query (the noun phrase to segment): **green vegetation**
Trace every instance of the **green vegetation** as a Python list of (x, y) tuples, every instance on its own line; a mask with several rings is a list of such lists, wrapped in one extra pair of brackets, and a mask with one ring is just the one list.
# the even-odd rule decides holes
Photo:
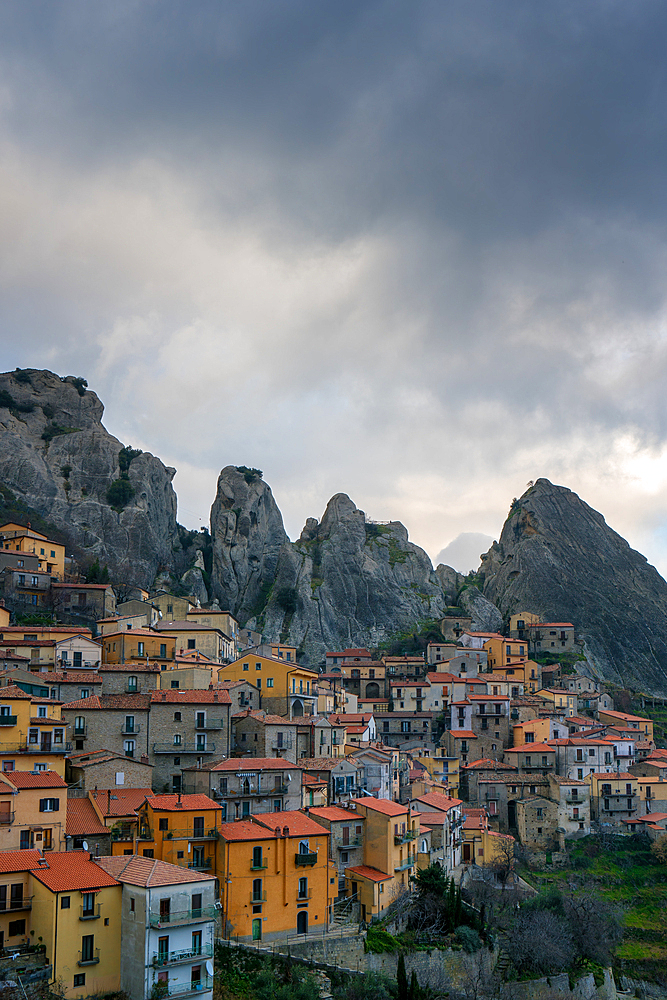
[(391, 532), (391, 529), (387, 526), (371, 523), (365, 523), (366, 539), (366, 544), (370, 544), (374, 540), (382, 536)]
[(41, 436), (42, 438), (48, 445), (54, 437), (77, 432), (79, 428), (63, 426), (53, 422), (48, 423)]
[(72, 380), (72, 384), (77, 390), (78, 394), (82, 397), (85, 395), (86, 388), (89, 386), (87, 380), (81, 377), (79, 377)]
[(0, 389), (0, 408), (6, 408), (11, 409), (14, 405), (14, 399), (8, 391), (4, 389)]
[(251, 484), (263, 478), (263, 471), (258, 469), (244, 466), (239, 466), (235, 469), (241, 474), (242, 474), (247, 484)]
[(18, 497), (7, 487), (0, 483), (0, 523), (6, 523), (12, 521), (24, 526), (30, 522), (34, 529), (63, 544), (67, 544), (67, 540), (61, 531), (45, 519), (35, 510)]
[(55, 411), (53, 407), (49, 404), (42, 404), (41, 408), (43, 413), (46, 418), (50, 420), (55, 417)]
[(134, 488), (128, 479), (121, 477), (110, 484), (106, 492), (106, 498), (109, 505), (119, 513), (129, 502), (135, 494)]
[(118, 458), (121, 475), (128, 472), (131, 462), (143, 452), (139, 449), (134, 449), (130, 446), (124, 446), (119, 452)]
[(377, 659), (381, 652), (391, 656), (404, 655), (422, 655), (426, 649), (428, 642), (444, 642), (444, 640), (439, 621), (434, 619), (427, 619), (417, 624), (413, 630), (404, 630), (394, 633), (380, 645), (376, 651)]
[(31, 384), (30, 376), (28, 372), (24, 370), (16, 369), (14, 373), (12, 373), (15, 380), (21, 384)]
[(97, 557), (86, 571), (86, 579), (88, 583), (95, 584), (104, 584), (109, 583), (110, 577), (107, 565), (100, 567), (99, 559)]
[(2, 389), (0, 392), (0, 407), (4, 408), (8, 408), (13, 415), (17, 416), (21, 413), (29, 413), (34, 411), (35, 406), (32, 402), (21, 403), (15, 400), (11, 394), (6, 390)]

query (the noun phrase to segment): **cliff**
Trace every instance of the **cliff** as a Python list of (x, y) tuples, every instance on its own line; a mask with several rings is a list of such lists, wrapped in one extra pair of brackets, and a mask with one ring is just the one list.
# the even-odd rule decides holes
[(96, 394), (86, 388), (84, 380), (69, 376), (62, 378), (52, 372), (31, 369), (0, 374), (0, 481), (59, 530), (71, 550), (84, 567), (95, 559), (108, 566), (114, 580), (150, 586), (159, 568), (172, 569), (177, 542), (176, 497), (171, 484), (175, 472), (150, 454), (127, 449), (102, 426), (103, 406)]
[(483, 556), (480, 573), (484, 594), (506, 617), (519, 610), (540, 613), (546, 621), (572, 621), (585, 644), (587, 655), (603, 677), (623, 686), (664, 695), (667, 691), (667, 583), (647, 560), (606, 524), (604, 518), (571, 491), (540, 478), (512, 507), (498, 542)]

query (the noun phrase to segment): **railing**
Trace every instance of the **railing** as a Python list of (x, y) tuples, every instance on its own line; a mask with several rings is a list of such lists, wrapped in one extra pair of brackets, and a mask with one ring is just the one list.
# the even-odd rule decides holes
[(205, 959), (213, 957), (213, 949), (211, 945), (205, 945), (197, 949), (188, 949), (179, 951), (157, 952), (153, 953), (152, 966), (161, 966), (189, 961), (199, 958)]
[(415, 839), (416, 835), (414, 831), (406, 831), (405, 833), (394, 835), (394, 842), (395, 846), (409, 842)]
[(293, 745), (293, 742), (291, 738), (280, 741), (274, 737), (271, 741), (271, 747), (274, 749), (292, 749)]
[(194, 908), (185, 910), (173, 911), (165, 914), (155, 913), (151, 913), (149, 917), (151, 927), (158, 928), (180, 925), (189, 923), (214, 919), (216, 915), (216, 909), (213, 905), (204, 907)]
[(12, 810), (10, 813), (4, 812), (0, 814), (0, 825), (5, 825), (13, 823), (15, 813)]
[(87, 724), (82, 727), (78, 728), (74, 728), (73, 733), (74, 737), (84, 738), (87, 734)]
[(0, 726), (13, 726), (17, 724), (18, 718), (16, 715), (8, 715), (4, 714), (0, 716)]
[(153, 744), (153, 753), (183, 754), (194, 753), (213, 753), (215, 750), (215, 743), (207, 741), (206, 746), (203, 747), (191, 742), (185, 742), (178, 744), (163, 742)]
[(100, 960), (100, 949), (98, 948), (86, 952), (80, 951), (78, 952), (79, 958), (77, 962), (78, 966), (84, 966), (98, 964)]
[(577, 796), (567, 794), (565, 797), (565, 802), (573, 804), (586, 804), (587, 799)]
[(406, 870), (411, 867), (415, 866), (415, 857), (411, 855), (406, 861), (399, 865), (394, 867), (394, 872), (400, 872)]
[(262, 860), (258, 865), (252, 862), (250, 867), (252, 871), (256, 871), (263, 870), (268, 868), (268, 860)]
[(137, 734), (141, 732), (141, 725), (132, 725), (131, 727), (126, 724), (122, 724), (120, 730), (121, 734), (129, 735), (133, 735)]
[(19, 899), (9, 899), (9, 905), (6, 904), (0, 907), (0, 913), (14, 912), (20, 910), (28, 910), (32, 908), (32, 904), (33, 896), (24, 896)]
[(188, 863), (188, 869), (202, 871), (210, 869), (212, 865), (212, 859), (209, 857), (201, 859), (198, 863), (194, 861)]
[(352, 847), (356, 847), (361, 846), (362, 842), (362, 837), (353, 837), (355, 838), (350, 838), (347, 842), (343, 841), (336, 841), (335, 845), (338, 849), (345, 850)]
[(295, 865), (300, 866), (313, 865), (317, 863), (318, 856), (316, 852), (309, 852), (307, 853), (299, 853), (295, 854)]
[(124, 688), (125, 693), (133, 694), (137, 693), (141, 693), (141, 685), (137, 684), (131, 684), (127, 683)]
[(313, 895), (312, 890), (308, 890), (304, 893), (298, 892), (297, 897), (297, 902), (306, 901), (312, 899)]
[(177, 829), (165, 831), (165, 839), (216, 840), (220, 837), (217, 828), (205, 829), (203, 828), (199, 829), (191, 828), (193, 829)]
[(142, 840), (151, 841), (154, 839), (152, 830), (146, 826), (142, 826), (140, 829), (137, 840)]
[(266, 902), (267, 898), (267, 892), (268, 891), (264, 890), (260, 893), (250, 892), (249, 899), (251, 903), (259, 903)]
[(80, 907), (80, 913), (79, 920), (92, 920), (100, 918), (100, 905), (99, 903), (90, 908), (84, 908), (83, 903)]
[(213, 978), (205, 974), (199, 982), (194, 982), (170, 985), (168, 988), (167, 996), (176, 996), (199, 992), (206, 990), (211, 990), (213, 987)]
[[(111, 841), (132, 841), (134, 838), (134, 829), (129, 827), (128, 828), (118, 829), (117, 830), (111, 829)], [(152, 839), (151, 837), (146, 839)]]
[(224, 728), (224, 719), (207, 719), (203, 724), (195, 723), (195, 730), (220, 730)]

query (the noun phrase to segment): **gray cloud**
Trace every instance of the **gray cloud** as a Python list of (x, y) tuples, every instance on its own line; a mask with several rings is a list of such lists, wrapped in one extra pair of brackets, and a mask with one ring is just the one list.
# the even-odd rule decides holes
[(233, 461), (263, 467), (295, 536), (307, 515), (320, 515), (330, 494), (344, 489), (374, 517), (400, 517), (431, 554), (462, 531), (497, 536), (510, 500), (541, 474), (578, 491), (660, 567), (667, 568), (664, 371), (667, 364), (664, 176), (667, 100), (663, 50), (667, 11), (657, 0), (541, 3), (310, 3), (130, 2), (101, 5), (73, 2), (4, 5), (0, 11), (0, 311), (5, 366), (32, 365), (85, 375), (107, 404), (107, 423), (116, 434), (175, 465), (183, 521), (205, 520), (219, 467)]

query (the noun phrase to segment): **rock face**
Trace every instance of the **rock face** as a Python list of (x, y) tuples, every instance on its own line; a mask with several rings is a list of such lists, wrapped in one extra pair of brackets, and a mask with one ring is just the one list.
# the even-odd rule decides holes
[(279, 554), (283, 545), (289, 541), (284, 529), (282, 517), (268, 485), (253, 470), (241, 471), (234, 466), (228, 466), (221, 471), (217, 485), (217, 493), (211, 511), (212, 561), (211, 583), (213, 595), (224, 610), (229, 610), (243, 622), (260, 612), (264, 606), (275, 577)]
[[(243, 610), (264, 593), (269, 594), (265, 609), (253, 620), (270, 641), (282, 640), (299, 648), (300, 662), (319, 663), (327, 650), (349, 646), (374, 645), (396, 630), (413, 627), (422, 619), (441, 616), (445, 603), (444, 595), (426, 552), (409, 542), (406, 529), (398, 522), (370, 524), (346, 494), (337, 494), (330, 501), (320, 522), (309, 517), (298, 541), (290, 544), (285, 535), (281, 519), (268, 488), (262, 483), (246, 484), (235, 470), (224, 469), (212, 515), (214, 586), (221, 603)], [(252, 584), (252, 592), (243, 604), (242, 596)], [(241, 502), (238, 514), (231, 508)]]
[(498, 608), (485, 597), (476, 586), (467, 586), (460, 592), (458, 604), (472, 619), (471, 630), (485, 632), (498, 632), (502, 630), (504, 622), (503, 617)]
[(87, 391), (82, 381), (70, 376), (63, 379), (50, 371), (28, 370), (0, 374), (0, 481), (60, 530), (83, 566), (97, 558), (119, 580), (149, 586), (160, 567), (171, 569), (176, 538), (176, 496), (171, 485), (174, 471), (148, 453), (131, 457), (126, 473), (133, 494), (119, 512), (108, 503), (107, 490), (121, 475), (121, 442), (107, 432), (101, 422), (104, 408), (94, 391)]
[(573, 622), (585, 644), (588, 658), (605, 678), (623, 686), (663, 695), (667, 693), (667, 583), (647, 561), (605, 523), (605, 519), (569, 490), (540, 478), (519, 500), (514, 502), (500, 537), (482, 559), (483, 594), (506, 615), (520, 611), (539, 612), (546, 620)]

